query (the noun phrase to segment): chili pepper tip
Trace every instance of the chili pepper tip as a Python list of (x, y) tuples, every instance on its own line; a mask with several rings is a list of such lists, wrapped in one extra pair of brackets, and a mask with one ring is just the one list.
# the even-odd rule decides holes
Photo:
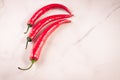
[(31, 26), (32, 28), (32, 25), (31, 24), (27, 24), (28, 27), (27, 28), (26, 32), (24, 32), (25, 35), (28, 31)]
[(18, 67), (19, 70), (29, 70), (33, 65), (36, 61), (37, 60), (31, 60), (31, 64), (28, 68), (24, 68)]
[(75, 15), (71, 14), (71, 17)]

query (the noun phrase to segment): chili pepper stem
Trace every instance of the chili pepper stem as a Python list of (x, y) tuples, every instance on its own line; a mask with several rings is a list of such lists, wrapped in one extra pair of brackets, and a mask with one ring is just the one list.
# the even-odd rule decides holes
[(30, 27), (32, 27), (32, 25), (31, 24), (27, 24), (28, 28), (27, 26), (27, 30), (23, 33), (26, 34), (27, 33)]
[(27, 49), (28, 43), (30, 41), (27, 40), (25, 49)]
[(31, 42), (33, 40), (29, 37), (27, 37), (27, 40), (25, 50), (26, 48), (27, 50), (28, 42)]
[(37, 60), (31, 60), (31, 64), (28, 68), (24, 68), (18, 67), (19, 70), (29, 70), (33, 65), (36, 61)]

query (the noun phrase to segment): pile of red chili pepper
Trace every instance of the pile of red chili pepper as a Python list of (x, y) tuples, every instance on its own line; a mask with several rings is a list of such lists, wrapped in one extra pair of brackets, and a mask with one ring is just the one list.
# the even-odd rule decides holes
[[(69, 9), (64, 5), (56, 3), (52, 3), (54, 4), (49, 4), (45, 6), (44, 6), (35, 12), (28, 22), (27, 25), (28, 25), (27, 32), (26, 30), (25, 35), (28, 31), (30, 27), (32, 28), (27, 38), (26, 48), (27, 48), (28, 42), (33, 42), (33, 41), (36, 37), (37, 39), (34, 43), (33, 45), (32, 52), (30, 55), (30, 57), (31, 65), (27, 68), (22, 68), (18, 67), (18, 69), (23, 70), (27, 70), (31, 68), (34, 63), (38, 60), (41, 53), (41, 51), (46, 41), (51, 34), (52, 33), (59, 27), (61, 26), (59, 25), (66, 23), (70, 23), (71, 21), (65, 18), (69, 18), (73, 16)], [(36, 20), (38, 20), (38, 18), (39, 18), (45, 13), (50, 10), (52, 9), (60, 9), (64, 10), (69, 14), (61, 14), (51, 15), (39, 20), (36, 24)], [(48, 28), (45, 28), (42, 32), (42, 30), (48, 23), (52, 23), (46, 27)], [(39, 37), (36, 36), (39, 35)], [(41, 32), (40, 34), (38, 33)]]

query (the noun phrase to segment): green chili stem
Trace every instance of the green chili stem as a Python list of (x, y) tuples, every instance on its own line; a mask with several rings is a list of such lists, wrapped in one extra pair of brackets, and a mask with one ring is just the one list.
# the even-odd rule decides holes
[(31, 42), (33, 40), (29, 37), (27, 37), (27, 40), (25, 50), (26, 48), (27, 50), (28, 42)]
[(28, 43), (30, 41), (27, 40), (25, 49), (27, 49)]
[(31, 64), (28, 68), (24, 68), (18, 67), (19, 70), (29, 70), (33, 65), (36, 61), (37, 60), (31, 60)]
[(30, 27), (32, 27), (32, 25), (28, 24), (26, 25), (28, 25), (27, 30), (23, 33), (26, 34), (27, 33)]

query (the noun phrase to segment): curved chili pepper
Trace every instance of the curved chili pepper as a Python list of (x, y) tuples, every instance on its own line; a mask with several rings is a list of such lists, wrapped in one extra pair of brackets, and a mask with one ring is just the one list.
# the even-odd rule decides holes
[(35, 37), (38, 32), (47, 24), (51, 22), (59, 19), (68, 18), (72, 16), (73, 15), (65, 14), (57, 14), (59, 15), (55, 15), (49, 16), (41, 20), (34, 26), (30, 32), (28, 38), (27, 36), (26, 49), (29, 41), (30, 43)]
[(38, 60), (41, 53), (41, 51), (46, 41), (51, 34), (52, 33), (62, 24), (64, 23), (68, 23), (72, 21), (65, 19), (61, 19), (63, 20), (59, 20), (54, 23), (46, 28), (39, 37), (35, 43), (32, 50), (32, 54), (30, 55), (30, 59), (32, 64), (27, 68), (25, 69), (18, 67), (18, 69), (23, 70), (27, 70), (31, 68), (34, 63)]
[(30, 19), (27, 24), (28, 25), (27, 32), (26, 30), (25, 35), (28, 31), (30, 27), (32, 27), (36, 20), (46, 12), (52, 9), (56, 8), (63, 9), (69, 13), (71, 16), (71, 13), (69, 9), (65, 6), (61, 4), (53, 3), (55, 4), (49, 4), (43, 7), (36, 11)]

